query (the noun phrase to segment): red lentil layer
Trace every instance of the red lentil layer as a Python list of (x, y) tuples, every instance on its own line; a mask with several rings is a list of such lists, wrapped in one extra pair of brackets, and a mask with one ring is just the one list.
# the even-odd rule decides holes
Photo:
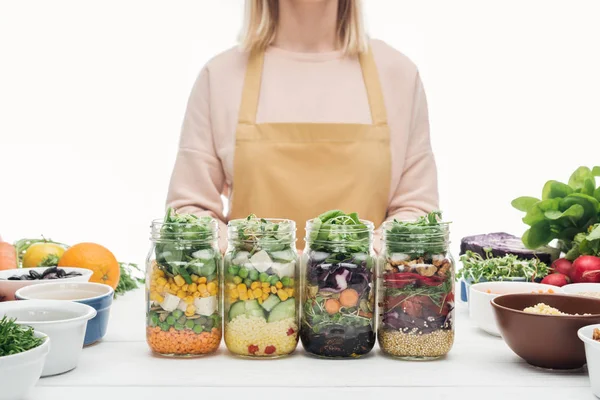
[(217, 350), (220, 344), (221, 338), (221, 329), (214, 328), (210, 332), (195, 333), (189, 330), (177, 331), (172, 327), (167, 331), (163, 331), (158, 327), (147, 327), (147, 343), (154, 352), (162, 354), (191, 355), (212, 353)]

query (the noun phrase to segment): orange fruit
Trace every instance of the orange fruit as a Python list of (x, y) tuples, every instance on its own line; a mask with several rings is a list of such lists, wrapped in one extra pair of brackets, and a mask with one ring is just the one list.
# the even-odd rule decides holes
[(59, 258), (63, 256), (65, 249), (61, 246), (54, 243), (40, 242), (33, 244), (28, 248), (23, 257), (22, 264), (23, 268), (31, 268), (38, 267), (45, 258), (50, 255), (55, 255)]
[(120, 279), (120, 267), (118, 262), (114, 255), (107, 249), (99, 244), (89, 243), (80, 243), (69, 248), (60, 259), (58, 265), (60, 267), (75, 267), (89, 269), (94, 272), (89, 282), (104, 283), (115, 289)]

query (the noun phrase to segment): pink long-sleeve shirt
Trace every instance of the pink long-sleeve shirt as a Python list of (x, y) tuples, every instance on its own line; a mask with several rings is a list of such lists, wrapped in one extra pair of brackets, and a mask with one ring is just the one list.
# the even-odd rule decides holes
[[(178, 153), (169, 188), (167, 204), (181, 212), (210, 215), (221, 221), (221, 238), (225, 236), (225, 224), (227, 219), (221, 198), (222, 193), (229, 199), (235, 188), (233, 169), (235, 134), (248, 55), (237, 48), (232, 48), (210, 60), (199, 74), (190, 95), (182, 129)], [(371, 118), (367, 96), (358, 59), (346, 57), (340, 52), (316, 53), (298, 53), (272, 47), (266, 50), (256, 123), (279, 122), (353, 123), (370, 124)], [(408, 58), (382, 41), (372, 40), (371, 45), (383, 91), (391, 137), (392, 170), (387, 219), (411, 219), (438, 208), (437, 172), (430, 141), (427, 102), (417, 68)]]

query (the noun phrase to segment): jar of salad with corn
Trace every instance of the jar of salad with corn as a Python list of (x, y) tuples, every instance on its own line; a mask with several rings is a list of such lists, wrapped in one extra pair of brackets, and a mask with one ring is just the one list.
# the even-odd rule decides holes
[(222, 333), (219, 294), (220, 271), (222, 259), (218, 246), (218, 223), (210, 217), (200, 217), (190, 214), (179, 214), (170, 208), (163, 220), (153, 222), (151, 228), (151, 238), (152, 244), (147, 260), (146, 290), (147, 300), (147, 319), (146, 328), (147, 342), (152, 351), (161, 355), (180, 357), (198, 356), (214, 352), (219, 348)]
[(225, 315), (224, 332), (225, 342), (229, 351), (236, 355), (248, 357), (273, 358), (288, 355), (295, 350), (298, 340), (299, 313), (298, 288), (298, 256), (295, 248), (296, 236), (296, 225), (292, 220), (265, 219), (250, 215), (249, 217), (230, 221), (228, 225), (228, 247), (224, 260), (224, 307)]
[(441, 213), (433, 212), (413, 222), (389, 221), (383, 224), (383, 245), (379, 261), (379, 318), (378, 339), (382, 351), (388, 355), (410, 360), (436, 359), (445, 355), (450, 351), (454, 341), (454, 261), (449, 251), (449, 224), (441, 221)]

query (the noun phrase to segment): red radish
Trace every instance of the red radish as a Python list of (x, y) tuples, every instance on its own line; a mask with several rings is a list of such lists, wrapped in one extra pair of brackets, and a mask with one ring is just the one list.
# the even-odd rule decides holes
[(600, 283), (600, 257), (590, 256), (579, 256), (573, 263), (573, 267), (570, 274), (571, 280), (575, 283)]
[(560, 273), (553, 273), (554, 274), (552, 274), (545, 276), (541, 282), (543, 284), (547, 284), (556, 286), (561, 287), (565, 285), (570, 283), (570, 280), (568, 276), (564, 274)]
[(572, 263), (568, 260), (564, 258), (560, 258), (553, 262), (552, 266), (551, 267), (554, 273), (555, 272), (560, 273), (565, 275), (570, 276), (571, 271), (572, 267)]

